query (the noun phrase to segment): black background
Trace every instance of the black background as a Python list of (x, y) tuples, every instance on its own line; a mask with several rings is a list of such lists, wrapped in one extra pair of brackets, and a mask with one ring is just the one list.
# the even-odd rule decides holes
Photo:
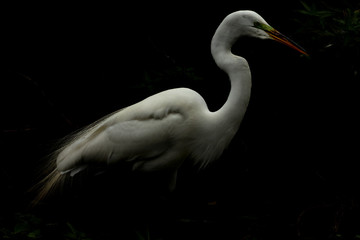
[[(1, 34), (1, 94), (2, 98), (1, 171), (1, 223), (16, 222), (15, 213), (34, 212), (46, 217), (65, 219), (96, 238), (106, 226), (110, 236), (120, 236), (138, 224), (149, 223), (155, 239), (220, 239), (247, 239), (298, 238), (297, 234), (330, 238), (330, 233), (354, 236), (360, 233), (358, 175), (354, 148), (358, 140), (355, 131), (358, 86), (339, 73), (336, 59), (326, 64), (301, 56), (293, 50), (274, 42), (249, 39), (240, 40), (234, 47), (233, 52), (246, 58), (250, 65), (253, 78), (252, 95), (248, 111), (237, 135), (219, 162), (200, 173), (186, 169), (180, 176), (178, 189), (164, 200), (153, 193), (137, 191), (123, 183), (118, 186), (110, 185), (103, 190), (99, 183), (108, 184), (104, 178), (98, 181), (96, 190), (83, 190), (84, 196), (49, 204), (39, 209), (26, 208), (32, 196), (25, 191), (36, 182), (38, 168), (60, 138), (118, 109), (125, 107), (159, 91), (176, 87), (188, 87), (200, 92), (212, 110), (216, 110), (225, 102), (229, 89), (228, 77), (217, 68), (210, 55), (210, 43), (212, 35), (223, 18), (231, 12), (242, 9), (254, 9), (271, 25), (311, 51), (311, 42), (296, 32), (297, 24), (291, 20), (300, 16), (294, 11), (302, 7), (299, 2), (285, 3), (271, 1), (246, 3), (239, 1), (224, 1), (200, 5), (184, 2), (120, 4), (91, 3), (83, 4), (33, 4), (2, 7)], [(166, 79), (169, 69), (178, 69), (178, 77)], [(163, 72), (166, 76), (152, 82), (150, 77)], [(125, 200), (114, 197), (115, 193), (126, 194)], [(189, 76), (181, 73), (190, 68), (194, 71)], [(114, 215), (119, 218), (117, 224), (110, 220)]]

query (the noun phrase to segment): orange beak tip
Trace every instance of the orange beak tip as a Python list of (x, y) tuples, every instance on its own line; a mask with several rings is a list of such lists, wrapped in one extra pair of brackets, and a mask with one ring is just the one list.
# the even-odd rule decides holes
[(268, 33), (272, 39), (289, 47), (299, 52), (303, 55), (307, 56), (308, 58), (309, 54), (304, 49), (292, 40), (279, 32), (278, 31), (274, 29), (274, 30), (268, 32)]

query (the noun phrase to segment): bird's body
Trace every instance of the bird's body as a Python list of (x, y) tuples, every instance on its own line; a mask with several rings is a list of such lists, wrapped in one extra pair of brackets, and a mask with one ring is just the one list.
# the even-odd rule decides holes
[(45, 181), (41, 197), (47, 194), (63, 176), (73, 176), (88, 166), (95, 165), (110, 167), (115, 164), (122, 163), (130, 164), (132, 170), (148, 172), (168, 172), (171, 177), (168, 181), (170, 190), (175, 187), (177, 171), (184, 161), (190, 161), (195, 165), (203, 167), (219, 157), (231, 141), (238, 129), (246, 111), (249, 102), (251, 89), (251, 75), (247, 61), (243, 58), (232, 54), (231, 47), (241, 36), (249, 35), (264, 39), (274, 39), (279, 38), (284, 43), (305, 54), (305, 52), (285, 38), (272, 28), (257, 14), (251, 11), (238, 11), (227, 16), (215, 32), (211, 45), (211, 51), (217, 66), (228, 74), (231, 84), (231, 91), (225, 103), (218, 111), (210, 112), (205, 101), (197, 92), (187, 88), (178, 88), (164, 91), (149, 97), (140, 102), (118, 111), (100, 120), (77, 134), (60, 149), (55, 156), (55, 165), (49, 178)]
[[(187, 88), (176, 88), (156, 94), (142, 101), (112, 114), (86, 130), (73, 140), (71, 144), (65, 146), (57, 157), (57, 169), (62, 173), (68, 173), (73, 176), (90, 164), (108, 167), (121, 161), (131, 165), (133, 170), (146, 172), (161, 171), (168, 171), (175, 179), (177, 170), (185, 159), (192, 159), (194, 164), (204, 167), (210, 162), (218, 158), (234, 136), (239, 126), (240, 122), (233, 119), (228, 119), (229, 123), (225, 119), (221, 119), (218, 112), (210, 112), (203, 98), (196, 92)], [(175, 180), (169, 183), (169, 189), (174, 188)], [(216, 132), (212, 129), (222, 130)]]

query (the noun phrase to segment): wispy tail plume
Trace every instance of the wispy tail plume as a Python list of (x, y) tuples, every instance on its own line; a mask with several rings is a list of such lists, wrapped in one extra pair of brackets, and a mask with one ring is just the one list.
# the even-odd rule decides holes
[(34, 192), (37, 194), (31, 203), (31, 206), (35, 206), (37, 205), (47, 197), (62, 188), (65, 182), (67, 176), (66, 174), (62, 174), (61, 172), (57, 170), (55, 161), (51, 161), (53, 162), (47, 167), (46, 172), (48, 172), (48, 174), (39, 182), (33, 187), (29, 191)]
[[(97, 130), (101, 127), (102, 123), (113, 115), (121, 111), (119, 110), (106, 116), (91, 124), (79, 131), (69, 135), (59, 142), (58, 146), (60, 147), (55, 151), (49, 159), (48, 167), (46, 165), (42, 174), (46, 176), (38, 183), (34, 187), (29, 190), (32, 192), (36, 192), (37, 196), (33, 200), (31, 205), (34, 206), (38, 204), (48, 196), (57, 191), (62, 190), (67, 180), (79, 172), (84, 170), (84, 166), (77, 166), (76, 161), (80, 155), (76, 151), (84, 144), (81, 139), (90, 139), (98, 134)], [(74, 166), (67, 171), (61, 172), (57, 169), (57, 165), (56, 163), (59, 156), (64, 155), (64, 150), (66, 156), (70, 158)], [(76, 142), (80, 139), (79, 143)], [(88, 138), (83, 136), (89, 136)]]

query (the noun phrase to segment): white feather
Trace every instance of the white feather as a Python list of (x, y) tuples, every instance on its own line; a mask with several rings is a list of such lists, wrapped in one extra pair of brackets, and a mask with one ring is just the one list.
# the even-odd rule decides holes
[(58, 172), (53, 171), (45, 180), (49, 182), (41, 191), (40, 198), (50, 191), (62, 178), (59, 172), (66, 173), (70, 172), (72, 176), (83, 170), (85, 166), (95, 164), (107, 166), (123, 162), (131, 165), (133, 170), (144, 171), (164, 171), (169, 173), (169, 186), (172, 190), (176, 183), (177, 170), (186, 159), (202, 167), (219, 157), (230, 142), (237, 131), (246, 111), (250, 97), (251, 87), (251, 76), (249, 66), (246, 60), (231, 53), (231, 48), (238, 38), (245, 35), (263, 39), (275, 39), (303, 53), (303, 50), (268, 25), (263, 18), (253, 11), (238, 11), (227, 16), (219, 26), (214, 35), (211, 44), (211, 53), (218, 67), (228, 74), (231, 84), (231, 91), (225, 104), (217, 112), (210, 112), (203, 98), (193, 90), (185, 88), (171, 89), (152, 96), (138, 103), (116, 112), (100, 120), (77, 134), (60, 150), (56, 160), (56, 167)]

